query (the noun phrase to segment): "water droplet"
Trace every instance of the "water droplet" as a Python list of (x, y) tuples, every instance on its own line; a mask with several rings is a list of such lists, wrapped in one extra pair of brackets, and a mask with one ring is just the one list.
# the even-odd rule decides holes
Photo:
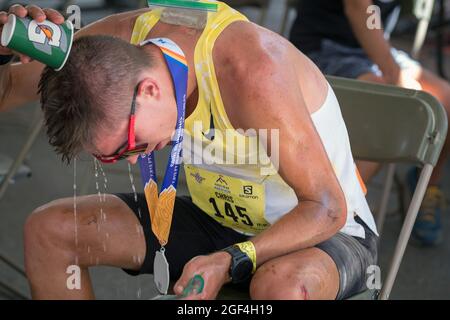
[(105, 172), (101, 163), (99, 161), (99, 165), (102, 176), (104, 181), (103, 182), (104, 189), (103, 196), (103, 202), (106, 203), (106, 198), (107, 188), (108, 180)]
[[(103, 210), (103, 208), (102, 204), (107, 202), (106, 201), (106, 197), (107, 183), (108, 182), (105, 171), (104, 172), (103, 167), (99, 161), (95, 158), (94, 158), (95, 180), (95, 185), (98, 197), (99, 197), (100, 209), (100, 221), (97, 225), (97, 231), (100, 232), (100, 222), (106, 222), (106, 214)], [(100, 187), (99, 179), (98, 181), (99, 175), (99, 171), (100, 171), (103, 178), (103, 183), (104, 190), (103, 194)]]
[[(138, 197), (134, 180), (134, 177), (132, 171), (131, 165), (132, 164), (128, 163), (128, 168), (130, 181), (132, 189), (134, 196), (135, 203), (138, 204)], [(141, 209), (138, 205), (138, 214), (139, 218), (142, 218)]]
[(132, 171), (131, 165), (132, 164), (128, 163), (129, 178), (130, 178), (131, 185), (134, 196), (135, 202), (137, 203), (138, 201), (136, 189), (134, 181), (134, 177)]
[(77, 168), (76, 163), (77, 165), (77, 158), (74, 158), (74, 174), (73, 191), (74, 189), (73, 198), (73, 208), (74, 214), (75, 232), (75, 246), (77, 249), (78, 245), (78, 231), (77, 212)]

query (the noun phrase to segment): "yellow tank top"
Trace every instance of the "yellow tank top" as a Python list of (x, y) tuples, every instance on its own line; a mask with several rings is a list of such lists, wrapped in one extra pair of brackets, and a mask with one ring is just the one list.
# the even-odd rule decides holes
[[(202, 121), (205, 126), (209, 127), (210, 115), (212, 110), (217, 130), (233, 128), (227, 118), (221, 97), (214, 67), (212, 52), (215, 42), (224, 29), (232, 23), (236, 21), (248, 21), (248, 19), (237, 11), (225, 4), (220, 2), (206, 0), (205, 2), (213, 2), (218, 4), (218, 11), (209, 13), (207, 24), (196, 46), (194, 56), (199, 95), (198, 105), (192, 115), (186, 119), (186, 129), (192, 133), (195, 121)], [(137, 45), (146, 39), (147, 35), (160, 19), (161, 14), (161, 10), (152, 10), (140, 16), (136, 21), (132, 34), (131, 43)]]
[[(223, 225), (244, 234), (253, 235), (260, 233), (299, 204), (295, 193), (290, 186), (286, 184), (276, 170), (278, 161), (276, 152), (269, 158), (255, 132), (248, 132), (244, 134), (233, 127), (226, 113), (220, 92), (213, 61), (213, 47), (220, 34), (232, 23), (238, 21), (249, 21), (242, 14), (223, 3), (214, 1), (218, 6), (218, 11), (208, 13), (208, 20), (195, 48), (194, 60), (199, 96), (197, 107), (186, 120), (185, 140), (183, 145), (186, 179), (193, 202), (204, 212)], [(334, 163), (333, 156), (329, 155), (342, 184), (347, 185), (349, 192), (355, 188), (359, 190), (350, 197), (346, 193), (349, 212), (346, 226), (342, 231), (349, 234), (364, 237), (364, 229), (353, 221), (354, 211), (362, 211), (363, 220), (373, 228), (374, 224), (363, 193), (355, 174), (355, 169), (348, 140), (343, 140), (346, 149), (345, 158)], [(161, 10), (153, 10), (143, 14), (137, 18), (132, 34), (131, 43), (137, 45), (144, 41), (161, 16)], [(271, 135), (273, 140), (275, 132), (262, 131), (261, 134)], [(344, 122), (341, 117), (336, 120), (340, 124)], [(344, 136), (347, 137), (344, 123)], [(341, 181), (344, 176), (347, 181)]]

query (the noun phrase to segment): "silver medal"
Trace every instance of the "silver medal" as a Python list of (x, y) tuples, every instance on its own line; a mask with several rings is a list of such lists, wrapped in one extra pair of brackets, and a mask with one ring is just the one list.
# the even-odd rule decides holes
[(160, 292), (160, 294), (166, 295), (168, 291), (170, 283), (169, 265), (164, 253), (165, 253), (165, 248), (161, 248), (161, 251), (156, 251), (155, 255), (154, 264), (154, 281), (158, 291)]

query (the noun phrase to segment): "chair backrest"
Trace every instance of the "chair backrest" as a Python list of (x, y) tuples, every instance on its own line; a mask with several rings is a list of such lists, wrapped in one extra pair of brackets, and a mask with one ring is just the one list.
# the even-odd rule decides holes
[(410, 90), (397, 87), (328, 76), (327, 78), (331, 85), (339, 101), (349, 134), (353, 153), (356, 159), (380, 162), (407, 162), (421, 165), (430, 164), (435, 167), (447, 135), (447, 118), (444, 108), (433, 96), (421, 91)]

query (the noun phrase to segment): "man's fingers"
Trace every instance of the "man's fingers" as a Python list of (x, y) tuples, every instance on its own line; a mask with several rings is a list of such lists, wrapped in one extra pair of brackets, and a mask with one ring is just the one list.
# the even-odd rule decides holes
[(8, 13), (4, 12), (6, 11), (1, 11), (0, 14), (0, 24), (3, 25), (7, 23), (8, 21)]
[(25, 7), (28, 12), (28, 15), (33, 19), (38, 22), (43, 22), (46, 18), (46, 16), (43, 10), (39, 7), (35, 5), (29, 5)]
[(8, 48), (4, 47), (1, 47), (0, 45), (0, 55), (12, 55), (14, 54), (13, 51)]
[[(35, 5), (28, 5), (25, 7), (19, 4), (15, 4), (10, 7), (8, 13), (4, 12), (5, 11), (0, 12), (0, 30), (2, 29), (3, 25), (7, 23), (9, 14), (13, 14), (18, 17), (23, 18), (29, 16), (36, 21), (40, 23), (47, 19), (57, 24), (62, 24), (64, 21), (64, 17), (57, 11), (53, 9), (42, 9)], [(19, 55), (20, 61), (25, 64), (33, 61), (31, 58), (25, 55)], [(0, 55), (4, 55), (15, 54), (14, 52), (6, 48), (0, 47)]]
[(49, 8), (45, 8), (47, 9), (43, 9), (43, 11), (45, 14), (48, 20), (49, 20), (55, 23), (56, 24), (62, 24), (65, 20), (62, 14), (60, 13), (56, 10)]
[(17, 4), (15, 4), (9, 8), (9, 13), (17, 16), (23, 18), (27, 16), (28, 12), (26, 8), (21, 5)]
[(176, 295), (181, 295), (188, 284), (190, 280), (191, 277), (184, 272), (183, 273), (179, 280), (175, 283), (174, 287), (174, 291)]
[(20, 59), (20, 61), (24, 64), (32, 62), (32, 59), (30, 57), (23, 55), (19, 55)]
[(35, 5), (28, 5), (25, 7), (17, 4), (10, 7), (9, 13), (3, 12), (5, 11), (0, 12), (0, 24), (5, 24), (8, 18), (8, 14), (14, 14), (19, 17), (23, 18), (29, 16), (38, 22), (42, 22), (47, 19), (57, 24), (62, 24), (65, 20), (62, 14), (55, 10), (50, 8), (42, 9)]

